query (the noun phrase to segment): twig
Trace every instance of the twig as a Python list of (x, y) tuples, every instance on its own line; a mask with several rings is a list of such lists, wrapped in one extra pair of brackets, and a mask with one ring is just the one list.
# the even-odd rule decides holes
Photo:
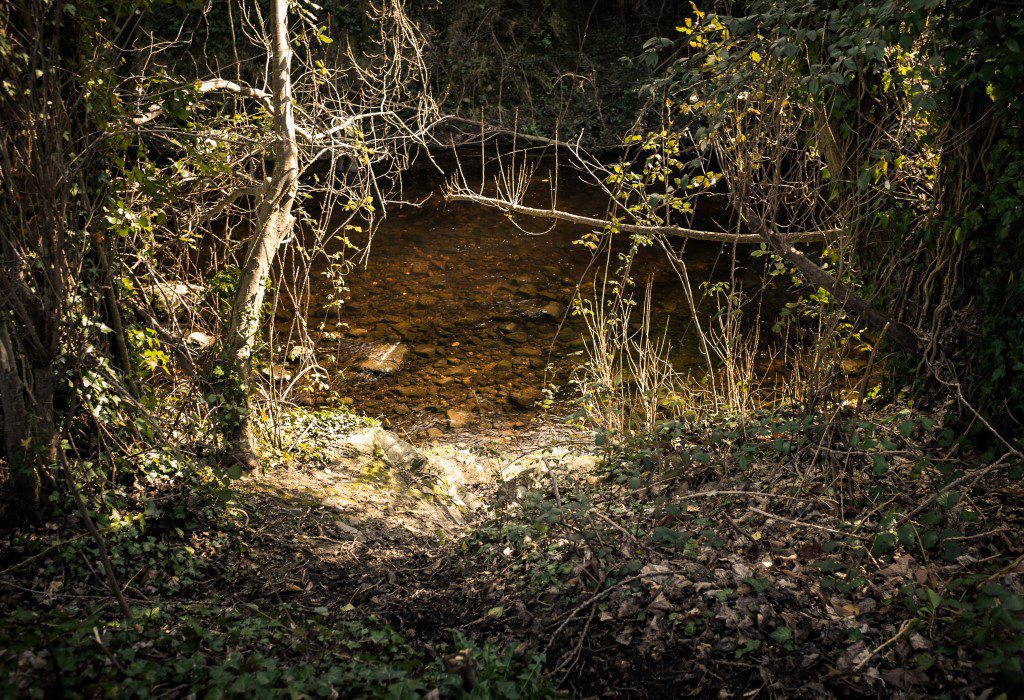
[(859, 662), (853, 669), (854, 672), (857, 672), (873, 658), (881, 652), (896, 642), (901, 636), (907, 632), (916, 621), (916, 618), (912, 618), (905, 621), (895, 635), (877, 647)]
[(761, 510), (755, 507), (750, 507), (751, 510), (763, 516), (791, 524), (809, 528), (816, 529), (847, 537), (856, 537), (864, 540), (866, 536), (858, 535), (851, 532), (846, 532), (825, 526), (795, 520)]
[(119, 662), (107, 648), (102, 641), (97, 627), (93, 627), (93, 637), (103, 653), (118, 670), (122, 675), (126, 677), (129, 675), (127, 670)]
[(545, 654), (558, 635), (577, 614), (589, 606), (614, 592), (619, 589), (630, 584), (643, 579), (658, 576), (666, 576), (671, 575), (671, 572), (660, 571), (656, 572), (650, 572), (638, 574), (622, 580), (614, 585), (595, 594), (572, 610), (559, 626), (553, 631), (544, 650)]
[(990, 582), (1010, 572), (1018, 566), (1024, 561), (1024, 554), (1022, 554), (1007, 566), (985, 579), (986, 582)]
[(20, 561), (1, 571), (0, 575), (6, 575), (49, 553), (53, 550), (64, 546), (84, 537), (86, 535), (77, 535), (69, 539), (59, 541), (28, 557)]
[(563, 682), (567, 678), (580, 654), (580, 652), (585, 641), (587, 633), (594, 617), (596, 613), (596, 607), (593, 607), (577, 643), (570, 655), (554, 669), (553, 674), (565, 669), (565, 675), (562, 680)]
[(728, 525), (743, 537), (749, 540), (755, 548), (759, 548), (759, 542), (751, 535), (743, 529), (723, 510), (721, 513)]
[(904, 525), (912, 518), (927, 508), (944, 494), (961, 485), (969, 481), (977, 480), (1000, 467), (1005, 466), (1004, 460), (1014, 453), (1008, 452), (1001, 457), (994, 463), (978, 471), (969, 473), (953, 481), (924, 501), (903, 517), (896, 523), (896, 527)]
[(62, 468), (79, 510), (83, 518), (89, 533), (95, 541), (100, 551), (100, 557), (109, 588), (116, 599), (126, 621), (132, 619), (132, 614), (114, 574), (105, 541), (95, 526), (79, 490), (72, 476), (70, 466), (64, 453), (58, 449), (58, 454)]

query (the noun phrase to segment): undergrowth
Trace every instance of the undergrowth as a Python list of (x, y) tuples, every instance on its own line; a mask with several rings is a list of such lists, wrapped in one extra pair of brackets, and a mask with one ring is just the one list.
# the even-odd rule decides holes
[[(1020, 517), (1018, 494), (1021, 464), (1006, 465), (943, 425), (942, 416), (891, 406), (855, 415), (850, 409), (832, 417), (764, 416), (662, 422), (656, 435), (614, 444), (599, 436), (607, 457), (597, 474), (560, 473), (556, 493), (545, 476), (521, 501), (510, 503), (470, 538), (468, 547), (523, 596), (558, 610), (547, 622), (550, 668), (561, 683), (584, 695), (597, 691), (593, 669), (613, 658), (623, 671), (622, 687), (651, 691), (672, 687), (743, 689), (760, 683), (776, 692), (824, 693), (1002, 689), (1021, 688), (1024, 583), (1020, 574), (1020, 535), (1004, 525)], [(672, 659), (686, 660), (686, 668), (672, 668)]]
[[(90, 515), (105, 540), (115, 578), (124, 589), (132, 617), (124, 619), (104, 583), (100, 551), (77, 516), (69, 515), (32, 530), (6, 528), (0, 561), (0, 586), (5, 590), (0, 616), (0, 697), (142, 697), (186, 695), (205, 697), (366, 697), (397, 698), (466, 696), (492, 698), (541, 697), (549, 692), (538, 656), (518, 654), (456, 634), (443, 644), (412, 644), (374, 615), (352, 621), (349, 607), (308, 606), (288, 590), (273, 598), (248, 599), (242, 592), (251, 573), (238, 566), (252, 545), (242, 537), (246, 516), (236, 503), (229, 479), (199, 460), (172, 477), (146, 478), (90, 497)], [(337, 436), (348, 418), (310, 416), (290, 424), (321, 444)], [(63, 513), (75, 512), (73, 505), (64, 504)], [(300, 444), (299, 453), (308, 453), (309, 444)]]

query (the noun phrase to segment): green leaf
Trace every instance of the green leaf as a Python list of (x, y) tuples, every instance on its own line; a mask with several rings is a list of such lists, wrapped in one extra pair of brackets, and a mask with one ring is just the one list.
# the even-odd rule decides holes
[(886, 532), (877, 535), (872, 545), (871, 551), (874, 556), (879, 556), (888, 553), (893, 547), (897, 537), (892, 533)]
[(916, 531), (913, 525), (907, 523), (898, 528), (897, 533), (898, 540), (903, 546), (908, 547), (912, 546), (916, 538)]
[(736, 659), (740, 659), (747, 654), (760, 648), (761, 646), (761, 641), (756, 639), (750, 639), (740, 648), (735, 651), (734, 655)]

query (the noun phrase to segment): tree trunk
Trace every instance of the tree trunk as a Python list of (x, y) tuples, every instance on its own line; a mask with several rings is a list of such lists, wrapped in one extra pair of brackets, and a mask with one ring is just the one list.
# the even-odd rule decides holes
[(4, 423), (3, 432), (8, 466), (10, 470), (12, 501), (14, 505), (27, 512), (36, 511), (39, 504), (41, 480), (31, 455), (31, 439), (28, 408), (26, 402), (16, 356), (6, 321), (0, 319), (0, 399)]
[(251, 242), (240, 277), (224, 347), (224, 375), (219, 381), (225, 388), (221, 429), (226, 449), (248, 469), (257, 465), (250, 410), (252, 358), (259, 327), (266, 286), (273, 262), (280, 247), (292, 234), (295, 221), (291, 211), (297, 193), (298, 155), (295, 131), (290, 70), (292, 54), (289, 42), (287, 15), (287, 0), (272, 0), (272, 76), (274, 123), (277, 139), (276, 156), (272, 175), (257, 213), (257, 229)]
[(75, 276), (84, 265), (77, 232), (94, 214), (83, 202), (84, 185), (76, 193), (71, 183), (88, 182), (93, 162), (90, 148), (97, 140), (87, 121), (81, 76), (81, 29), (75, 16), (35, 1), (8, 2), (0, 13), (0, 35), (9, 40), (0, 63), (0, 124), (0, 264), (0, 410), (2, 414), (2, 444), (10, 477), (9, 499), (14, 508), (27, 514), (39, 511), (42, 488), (53, 485), (52, 466), (56, 455), (58, 414), (57, 393), (67, 391), (69, 375), (78, 369), (72, 348), (86, 336), (80, 324), (68, 324), (67, 309), (79, 304), (83, 316), (91, 314), (86, 295), (78, 295), (79, 281)]

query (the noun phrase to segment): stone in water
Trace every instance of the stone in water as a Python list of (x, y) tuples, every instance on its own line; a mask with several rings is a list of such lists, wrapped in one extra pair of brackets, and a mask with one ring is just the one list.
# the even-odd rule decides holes
[(555, 301), (551, 301), (533, 312), (532, 317), (540, 319), (546, 319), (556, 321), (560, 321), (563, 317), (567, 309), (565, 305)]
[(401, 343), (375, 345), (371, 348), (368, 357), (357, 366), (360, 371), (374, 374), (387, 375), (393, 374), (399, 370), (408, 352), (408, 346)]
[(473, 418), (472, 412), (464, 410), (449, 409), (446, 414), (450, 427), (456, 429), (465, 427), (472, 422)]

